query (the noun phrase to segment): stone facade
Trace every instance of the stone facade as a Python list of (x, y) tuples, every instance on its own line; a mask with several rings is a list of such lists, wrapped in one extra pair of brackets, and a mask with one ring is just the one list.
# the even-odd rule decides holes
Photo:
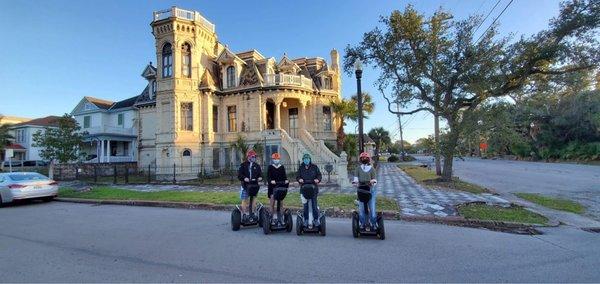
[(336, 144), (336, 130), (340, 124), (329, 104), (341, 99), (341, 83), (338, 51), (332, 49), (329, 62), (320, 57), (291, 59), (284, 55), (278, 62), (274, 57), (266, 58), (256, 50), (234, 53), (229, 48), (218, 41), (214, 26), (197, 12), (184, 10), (174, 7), (168, 10), (154, 12), (151, 26), (155, 41), (157, 68), (149, 64), (141, 75), (148, 80), (148, 85), (135, 104), (138, 111), (138, 146), (140, 168), (156, 164), (159, 176), (161, 168), (167, 169), (175, 165), (184, 167), (200, 165), (208, 171), (238, 164), (243, 157), (230, 146), (239, 136), (243, 136), (249, 145), (262, 144), (267, 162), (271, 153), (276, 151), (282, 154), (283, 163), (295, 165), (304, 153), (312, 154), (314, 161), (324, 168), (324, 164), (331, 164), (335, 167), (334, 174), (341, 179), (346, 179), (346, 170), (336, 170), (346, 163), (328, 149), (324, 143)]

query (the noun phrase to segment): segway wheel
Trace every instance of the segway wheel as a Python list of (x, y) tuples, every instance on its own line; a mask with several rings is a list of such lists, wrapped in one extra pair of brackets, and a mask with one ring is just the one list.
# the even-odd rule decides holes
[(320, 225), (319, 232), (321, 236), (326, 236), (326, 219), (325, 215), (322, 215), (320, 219)]
[(382, 215), (380, 215), (378, 219), (378, 235), (381, 241), (385, 239), (385, 234), (384, 219)]
[(271, 217), (268, 215), (270, 215), (267, 211), (263, 211), (261, 220), (263, 221), (262, 226), (264, 234), (267, 235), (269, 234), (271, 230), (270, 225), (271, 220), (270, 222)]
[(263, 225), (263, 223), (265, 208), (261, 206), (258, 212), (259, 219), (258, 222), (259, 227), (262, 227)]
[(240, 210), (236, 208), (232, 211), (231, 216), (231, 227), (233, 231), (237, 231), (240, 229), (241, 223), (241, 212), (239, 211)]
[(298, 236), (302, 235), (303, 233), (303, 222), (302, 217), (298, 216), (297, 215), (296, 222), (296, 232)]
[(354, 238), (358, 238), (359, 236), (359, 230), (360, 230), (358, 214), (355, 210), (352, 214), (352, 233)]
[(291, 232), (293, 228), (293, 221), (291, 213), (288, 211), (286, 211), (284, 216), (284, 220), (286, 224), (286, 230), (287, 232)]

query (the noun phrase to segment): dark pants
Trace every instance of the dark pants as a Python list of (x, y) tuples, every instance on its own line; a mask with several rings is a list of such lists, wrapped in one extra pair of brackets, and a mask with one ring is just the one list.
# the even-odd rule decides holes
[(313, 199), (307, 200), (307, 201), (303, 206), (304, 211), (303, 212), (303, 216), (305, 221), (308, 221), (309, 215), (309, 203), (311, 203), (313, 215), (313, 219), (316, 220), (320, 219), (319, 218), (319, 213), (317, 200), (317, 196), (316, 195)]

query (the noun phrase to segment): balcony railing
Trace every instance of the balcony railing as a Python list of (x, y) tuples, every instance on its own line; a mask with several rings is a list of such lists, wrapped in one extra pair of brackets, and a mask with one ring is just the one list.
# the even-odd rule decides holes
[(266, 74), (265, 77), (265, 86), (275, 86), (279, 85), (286, 86), (299, 86), (308, 88), (312, 88), (312, 80), (301, 75), (279, 74)]
[(215, 25), (210, 22), (199, 13), (199, 12), (181, 9), (176, 7), (172, 7), (171, 9), (162, 10), (153, 12), (153, 21), (157, 21), (165, 19), (172, 17), (199, 22), (203, 26), (212, 32), (215, 32)]
[(100, 133), (107, 134), (131, 135), (137, 135), (137, 134), (134, 128), (113, 127), (109, 126), (98, 126), (100, 127), (96, 127), (82, 128), (82, 131), (85, 131), (89, 133), (87, 134), (96, 134)]

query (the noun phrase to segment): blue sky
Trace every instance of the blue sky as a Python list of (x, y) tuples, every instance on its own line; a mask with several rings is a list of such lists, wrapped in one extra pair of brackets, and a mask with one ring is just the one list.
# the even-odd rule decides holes
[[(71, 110), (83, 96), (91, 96), (112, 100), (118, 100), (137, 95), (145, 86), (145, 81), (140, 75), (145, 65), (150, 61), (155, 62), (154, 40), (149, 26), (153, 11), (175, 6), (198, 11), (215, 24), (219, 41), (225, 43), (235, 52), (256, 49), (266, 56), (278, 59), (285, 53), (294, 58), (319, 56), (329, 60), (329, 52), (333, 47), (342, 53), (345, 45), (359, 43), (363, 33), (376, 27), (380, 15), (388, 15), (394, 9), (403, 9), (408, 4), (413, 4), (419, 11), (430, 14), (441, 6), (453, 13), (456, 19), (462, 19), (473, 13), (486, 14), (497, 0), (377, 1), (148, 1), (117, 1), (113, 0), (95, 1), (14, 1), (0, 0), (0, 34), (3, 40), (0, 50), (0, 114), (33, 117), (62, 114)], [(558, 14), (559, 1), (546, 0), (515, 0), (499, 20), (501, 34), (528, 35), (545, 28), (549, 19)], [(396, 117), (388, 112), (384, 101), (373, 86), (378, 71), (366, 67), (363, 77), (363, 89), (375, 97), (376, 111), (365, 123), (365, 130), (381, 125), (397, 136), (398, 125)], [(412, 142), (433, 133), (433, 119), (426, 113), (403, 117), (405, 128), (405, 140)], [(343, 95), (349, 98), (356, 90), (355, 78), (343, 75)], [(486, 27), (510, 0), (503, 0), (483, 26)], [(355, 132), (355, 125), (349, 124), (346, 132)]]

